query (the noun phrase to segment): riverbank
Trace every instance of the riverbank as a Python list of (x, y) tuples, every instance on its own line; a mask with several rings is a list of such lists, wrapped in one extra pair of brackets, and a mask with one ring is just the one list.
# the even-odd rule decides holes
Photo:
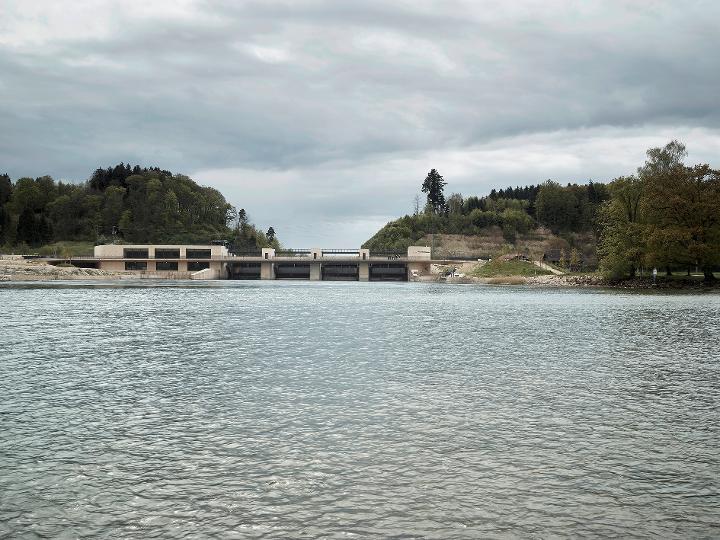
[[(464, 274), (453, 276), (444, 276), (438, 272), (431, 275), (422, 275), (410, 280), (417, 282), (460, 284), (519, 285), (538, 287), (608, 288), (621, 289), (704, 290), (720, 291), (720, 279), (709, 284), (702, 281), (702, 276), (659, 277), (655, 283), (648, 277), (619, 280), (610, 280), (597, 273), (553, 275), (501, 275), (481, 276)], [(131, 279), (140, 277), (136, 272), (115, 272), (89, 268), (81, 268), (70, 266), (54, 266), (41, 261), (18, 258), (1, 258), (0, 263), (0, 282), (15, 281), (93, 280), (108, 280)], [(157, 275), (147, 279), (163, 279)], [(469, 270), (470, 263), (466, 269), (458, 265), (458, 269)]]
[(431, 281), (444, 281), (448, 283), (473, 283), (499, 285), (523, 285), (541, 287), (605, 288), (636, 290), (649, 290), (653, 289), (668, 290), (710, 290), (720, 292), (720, 279), (710, 283), (703, 282), (702, 277), (678, 278), (658, 278), (654, 283), (652, 278), (614, 279), (608, 279), (599, 274), (590, 273), (586, 274), (547, 275), (535, 276), (522, 276), (514, 275), (491, 277), (478, 277), (472, 276), (440, 278)]
[(417, 281), (457, 283), (473, 283), (499, 285), (523, 285), (545, 287), (584, 287), (626, 289), (706, 290), (720, 290), (720, 278), (710, 283), (704, 282), (702, 274), (669, 276), (661, 275), (654, 280), (651, 276), (622, 279), (610, 279), (597, 272), (567, 273), (545, 263), (515, 258), (500, 258), (492, 261), (460, 262), (454, 265), (433, 265), (431, 275), (420, 276)]
[(20, 258), (2, 258), (0, 262), (0, 281), (40, 281), (63, 280), (84, 280), (93, 279), (104, 280), (129, 278), (133, 275), (128, 272), (112, 272), (90, 268), (79, 268), (71, 266), (54, 266), (41, 261), (27, 260)]

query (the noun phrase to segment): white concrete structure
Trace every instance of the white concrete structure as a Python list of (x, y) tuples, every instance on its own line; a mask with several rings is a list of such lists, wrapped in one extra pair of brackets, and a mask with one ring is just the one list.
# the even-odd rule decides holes
[(180, 279), (192, 278), (193, 274), (200, 273), (195, 279), (220, 279), (225, 277), (224, 263), (221, 261), (229, 255), (226, 247), (221, 245), (142, 245), (113, 244), (95, 246), (94, 255), (98, 262), (98, 268), (110, 271), (130, 271), (138, 273), (141, 277), (172, 277)]
[(417, 276), (430, 273), (431, 251), (429, 247), (417, 246), (408, 247), (407, 256), (395, 254), (373, 256), (368, 249), (346, 250), (326, 250), (315, 248), (305, 251), (277, 251), (271, 248), (264, 248), (258, 254), (238, 256), (230, 254), (224, 245), (128, 245), (114, 244), (96, 246), (92, 260), (83, 262), (107, 271), (128, 271), (137, 273), (141, 277), (157, 277), (183, 279), (264, 279), (348, 280), (365, 281), (404, 281)]

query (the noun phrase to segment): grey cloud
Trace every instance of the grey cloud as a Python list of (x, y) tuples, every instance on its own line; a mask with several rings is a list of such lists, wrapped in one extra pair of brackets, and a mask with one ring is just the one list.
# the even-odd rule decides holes
[[(469, 149), (518, 136), (609, 127), (616, 133), (640, 128), (651, 134), (670, 127), (718, 129), (720, 120), (716, 89), (720, 84), (720, 35), (715, 31), (720, 20), (720, 5), (711, 1), (690, 4), (615, 2), (586, 2), (562, 8), (543, 2), (342, 2), (309, 0), (302, 2), (199, 1), (190, 17), (135, 17), (118, 2), (109, 12), (109, 34), (101, 38), (69, 35), (43, 43), (0, 44), (0, 166), (14, 177), (49, 173), (62, 178), (84, 179), (95, 167), (125, 160), (188, 173), (231, 168), (260, 171), (258, 178), (267, 178), (266, 171), (295, 170), (317, 175), (327, 163), (343, 162), (348, 173), (321, 185), (337, 203), (322, 207), (311, 197), (307, 203), (332, 214), (332, 208), (344, 208), (343, 215), (353, 215), (353, 208), (340, 202), (341, 184), (367, 162), (385, 163), (399, 156), (418, 156)], [(399, 195), (404, 181), (388, 179), (387, 192)], [(360, 201), (368, 180), (358, 178), (356, 197)], [(90, 18), (77, 24), (95, 24)]]

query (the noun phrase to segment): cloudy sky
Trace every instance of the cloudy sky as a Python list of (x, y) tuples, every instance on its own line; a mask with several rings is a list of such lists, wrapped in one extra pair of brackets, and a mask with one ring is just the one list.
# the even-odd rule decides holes
[(690, 161), (720, 165), (720, 1), (600, 0), (596, 1), (364, 0), (350, 3), (338, 0), (137, 0), (0, 0), (0, 169), (14, 177), (50, 174), (58, 179), (84, 181), (96, 167), (127, 161), (181, 172), (218, 189), (262, 227), (273, 226), (288, 247), (355, 247), (391, 218), (410, 212), (421, 183), (429, 168), (437, 168), (448, 181), (447, 191), (482, 195), (494, 187), (535, 183), (551, 178), (564, 182), (602, 181), (631, 172), (643, 162), (645, 149), (678, 138), (688, 144)]

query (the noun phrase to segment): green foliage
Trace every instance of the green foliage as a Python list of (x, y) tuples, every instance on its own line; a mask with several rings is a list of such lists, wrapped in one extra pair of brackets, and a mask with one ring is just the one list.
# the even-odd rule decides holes
[(0, 245), (7, 243), (11, 240), (12, 236), (11, 232), (12, 228), (12, 224), (11, 215), (9, 211), (5, 205), (0, 205)]
[(431, 169), (424, 181), (422, 187), (422, 192), (427, 194), (427, 204), (435, 214), (441, 214), (445, 213), (447, 209), (444, 194), (444, 188), (447, 183), (445, 182), (443, 178), (436, 169)]
[(698, 165), (691, 167), (676, 165), (645, 176), (644, 185), (646, 200), (645, 210), (647, 225), (645, 232), (647, 247), (646, 259), (650, 265), (668, 267), (673, 264), (686, 267), (697, 266), (701, 268), (708, 279), (713, 279), (712, 268), (720, 264), (720, 171), (710, 169), (709, 165)]
[(255, 248), (279, 244), (276, 238), (269, 239), (248, 222), (243, 209), (242, 230), (228, 226), (231, 217), (236, 221), (237, 212), (216, 189), (200, 186), (187, 176), (174, 174), (157, 168), (143, 168), (122, 164), (106, 169), (97, 169), (86, 184), (71, 184), (57, 183), (49, 176), (37, 178), (21, 178), (13, 184), (7, 175), (0, 175), (0, 243), (25, 244), (32, 247), (54, 241), (76, 241), (93, 242), (111, 239), (132, 243), (207, 243), (212, 240), (242, 238), (245, 243)]
[(424, 235), (424, 228), (420, 229), (419, 223), (422, 214), (417, 216), (406, 216), (398, 220), (389, 223), (381, 229), (370, 239), (363, 244), (363, 248), (369, 249), (372, 251), (404, 251), (418, 239)]
[(569, 271), (580, 271), (580, 261), (581, 261), (579, 252), (578, 252), (577, 248), (572, 248), (570, 253), (569, 266)]
[(462, 195), (459, 193), (453, 193), (447, 200), (446, 206), (449, 214), (463, 214), (463, 209), (464, 203)]
[(606, 276), (613, 278), (618, 278), (627, 275), (633, 277), (643, 261), (645, 253), (645, 244), (643, 204), (643, 189), (641, 180), (634, 176), (616, 178), (610, 185), (611, 199), (604, 204), (601, 210), (600, 219), (602, 230), (601, 239), (598, 250), (601, 260), (601, 269)]
[(16, 237), (18, 242), (25, 243), (30, 246), (38, 246), (49, 241), (52, 237), (52, 228), (47, 218), (42, 215), (37, 215), (28, 205), (22, 212), (18, 218), (17, 233)]
[(481, 266), (478, 266), (472, 273), (473, 276), (482, 277), (526, 276), (543, 275), (550, 274), (550, 272), (539, 267), (528, 261), (517, 260), (505, 261), (498, 259), (494, 259)]
[(587, 231), (593, 228), (600, 204), (610, 196), (603, 185), (591, 182), (587, 185), (568, 184), (564, 187), (548, 179), (540, 188), (535, 203), (535, 210), (538, 223), (547, 227), (556, 233), (568, 231)]
[(567, 267), (567, 255), (565, 249), (562, 249), (561, 252), (560, 258), (558, 261), (558, 266), (562, 269), (566, 269)]
[(671, 266), (686, 268), (697, 266), (701, 268), (707, 280), (714, 279), (713, 268), (720, 265), (720, 173), (707, 165), (685, 166), (681, 161), (687, 154), (684, 144), (673, 140), (663, 148), (652, 148), (647, 151), (648, 160), (638, 170), (638, 176), (620, 177), (610, 184), (611, 200), (605, 204), (601, 213), (602, 237), (599, 251), (602, 258), (601, 266), (606, 274), (613, 277), (634, 276), (637, 268), (644, 264), (650, 267), (663, 267), (669, 270)]
[[(563, 186), (550, 180), (541, 185), (493, 190), (485, 197), (453, 195), (447, 201), (448, 212), (437, 206), (437, 199), (428, 198), (429, 212), (401, 218), (389, 223), (363, 245), (374, 251), (403, 250), (428, 234), (447, 234), (476, 235), (490, 227), (500, 227), (505, 241), (514, 244), (518, 235), (530, 234), (539, 225), (547, 227), (568, 241), (560, 263), (572, 271), (578, 271), (582, 261), (594, 258), (584, 247), (581, 255), (573, 239), (581, 235), (599, 237), (598, 253), (602, 271), (609, 277), (634, 276), (641, 267), (660, 267), (669, 271), (673, 267), (684, 270), (696, 266), (702, 269), (706, 279), (713, 279), (713, 272), (720, 264), (720, 174), (707, 165), (685, 166), (682, 161), (687, 155), (685, 144), (672, 140), (665, 147), (648, 149), (647, 159), (636, 175), (618, 177), (608, 185), (592, 182), (585, 185), (570, 184)], [(429, 193), (436, 172), (433, 168), (422, 188)]]
[(10, 177), (6, 174), (0, 174), (0, 207), (6, 204), (10, 199), (13, 190), (13, 186)]
[[(539, 225), (534, 216), (540, 207), (543, 214), (544, 224), (549, 224), (567, 233), (581, 233), (592, 232), (595, 225), (598, 208), (609, 196), (606, 186), (591, 182), (587, 185), (570, 185), (562, 187), (552, 181), (540, 186), (529, 186), (492, 190), (489, 195), (482, 197), (474, 196), (464, 197), (459, 193), (454, 193), (445, 201), (442, 191), (447, 183), (433, 168), (423, 182), (423, 191), (429, 194), (425, 212), (403, 217), (389, 223), (362, 246), (377, 251), (402, 251), (428, 234), (445, 234), (476, 235), (490, 227), (500, 227), (505, 241), (514, 244), (518, 235), (530, 234)], [(539, 208), (537, 198), (545, 191)]]
[(62, 242), (56, 242), (44, 245), (37, 249), (37, 253), (44, 256), (61, 257), (65, 257), (67, 258), (79, 256), (92, 256), (93, 254), (94, 242), (70, 241), (64, 241)]
[(469, 215), (472, 224), (479, 229), (499, 224), (500, 218), (496, 212), (490, 211), (485, 211), (478, 208), (471, 211)]

